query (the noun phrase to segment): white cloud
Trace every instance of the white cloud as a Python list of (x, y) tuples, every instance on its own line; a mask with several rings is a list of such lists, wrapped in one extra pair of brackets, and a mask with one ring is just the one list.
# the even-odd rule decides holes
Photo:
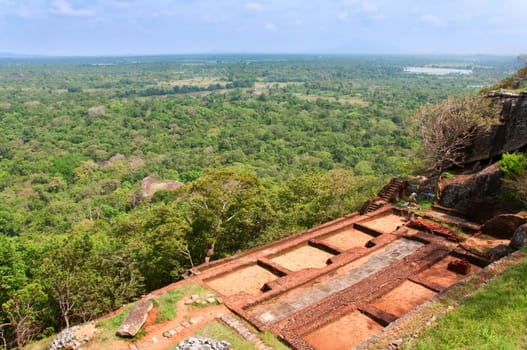
[(421, 20), (426, 23), (430, 24), (437, 27), (444, 27), (448, 25), (447, 21), (443, 18), (442, 17), (430, 14), (426, 14), (426, 15), (421, 16)]
[(70, 3), (66, 0), (55, 0), (53, 3), (52, 13), (68, 16), (82, 17), (93, 16), (94, 14), (93, 10), (83, 9), (74, 9)]
[(247, 2), (249, 3), (244, 3), (243, 7), (247, 10), (253, 12), (261, 12), (264, 10), (264, 6), (260, 3), (254, 2)]

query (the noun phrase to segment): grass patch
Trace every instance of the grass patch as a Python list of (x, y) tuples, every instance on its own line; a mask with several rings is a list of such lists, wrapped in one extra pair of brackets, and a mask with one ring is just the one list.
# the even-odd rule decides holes
[(428, 210), (432, 208), (432, 201), (423, 200), (418, 203), (419, 207), (424, 210)]
[(258, 331), (255, 327), (246, 321), (242, 319), (238, 318), (239, 321), (244, 324), (245, 327), (254, 333), (258, 335), (263, 342), (270, 347), (275, 350), (290, 350), (290, 348), (283, 343), (271, 332), (264, 332), (262, 333)]
[[(208, 294), (213, 292), (206, 289), (195, 283), (191, 283), (164, 293), (158, 297), (154, 299), (159, 308), (154, 323), (160, 323), (168, 321), (176, 317), (177, 312), (176, 309), (176, 303), (183, 298), (189, 297), (194, 294), (199, 295), (201, 300), (205, 300)], [(203, 304), (191, 305), (191, 307), (204, 307), (212, 305), (207, 303), (208, 304)]]
[(265, 332), (260, 334), (260, 337), (265, 344), (269, 346), (274, 350), (290, 350), (290, 348), (280, 341), (273, 333), (269, 332)]
[(206, 325), (193, 335), (194, 336), (209, 338), (219, 340), (226, 340), (231, 344), (233, 349), (256, 350), (256, 347), (250, 343), (246, 341), (236, 334), (229, 328), (218, 321), (214, 321)]
[(108, 332), (114, 334), (117, 330), (126, 316), (131, 310), (134, 304), (130, 304), (124, 308), (120, 312), (113, 316), (109, 318), (97, 322), (96, 327), (104, 332)]
[(527, 349), (527, 285), (524, 280), (527, 275), (527, 260), (517, 265), (466, 299), (463, 305), (439, 319), (436, 325), (426, 330), (414, 340), (402, 348), (407, 350), (414, 349), (512, 349)]
[(55, 335), (48, 337), (31, 343), (23, 347), (23, 350), (48, 350), (52, 342), (55, 337)]

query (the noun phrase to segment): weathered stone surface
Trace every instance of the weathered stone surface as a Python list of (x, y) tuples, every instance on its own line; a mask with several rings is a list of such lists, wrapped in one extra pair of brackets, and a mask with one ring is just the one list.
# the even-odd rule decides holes
[(204, 349), (211, 350), (231, 350), (232, 348), (231, 344), (226, 341), (219, 341), (211, 339), (202, 338), (196, 337), (190, 337), (180, 343), (174, 350), (206, 350)]
[(527, 217), (522, 215), (512, 214), (502, 214), (496, 216), (488, 221), (482, 226), (481, 231), (484, 234), (492, 236), (497, 238), (510, 239), (518, 227), (526, 223), (527, 223)]
[(448, 267), (447, 265), (448, 270), (461, 274), (466, 275), (471, 272), (471, 265), (467, 261), (459, 259), (457, 259), (448, 263)]
[(134, 337), (139, 331), (145, 322), (149, 312), (153, 308), (153, 304), (151, 300), (147, 299), (138, 302), (130, 312), (122, 323), (117, 331), (117, 335), (124, 337)]
[(142, 194), (143, 197), (150, 197), (156, 192), (162, 190), (175, 190), (183, 185), (181, 182), (173, 180), (159, 180), (152, 176), (148, 176), (142, 180), (141, 184)]
[(523, 245), (527, 244), (527, 224), (523, 224), (517, 228), (513, 235), (509, 245), (512, 249), (520, 249)]
[(491, 128), (489, 132), (475, 141), (467, 153), (466, 162), (471, 163), (482, 160), (486, 160), (500, 155), (506, 152), (513, 152), (527, 145), (527, 96), (521, 94), (517, 96), (510, 95), (510, 96), (501, 95), (497, 96), (494, 100), (502, 105), (501, 123)]
[(489, 253), (490, 259), (490, 260), (495, 261), (500, 259), (510, 254), (513, 250), (512, 248), (506, 245), (502, 244), (499, 245), (491, 249)]
[(467, 218), (476, 222), (483, 223), (498, 214), (514, 212), (516, 208), (511, 208), (511, 201), (500, 201), (496, 196), (505, 191), (503, 184), (501, 180), (502, 174), (498, 168), (496, 163), (472, 175), (465, 175), (457, 176), (447, 182), (443, 186), (440, 202), (441, 205), (449, 208), (453, 208), (465, 214)]
[(443, 226), (434, 222), (422, 219), (415, 219), (408, 222), (407, 227), (413, 228), (427, 232), (429, 232), (437, 235), (442, 236), (452, 241), (461, 241), (455, 234), (452, 230), (445, 226)]
[(75, 336), (75, 327), (71, 328), (67, 328), (60, 332), (55, 338), (49, 348), (49, 350), (63, 350), (67, 349), (72, 350), (78, 349), (81, 345), (79, 341)]
[(95, 327), (94, 323), (89, 323), (84, 325), (67, 328), (61, 331), (54, 339), (49, 348), (49, 350), (81, 350), (82, 345), (90, 342), (90, 341), (95, 334), (99, 332)]

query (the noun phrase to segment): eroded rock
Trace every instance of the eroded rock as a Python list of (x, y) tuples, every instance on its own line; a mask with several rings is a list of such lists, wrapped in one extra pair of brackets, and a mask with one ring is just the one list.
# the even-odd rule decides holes
[(485, 223), (481, 228), (481, 233), (488, 235), (498, 238), (511, 239), (516, 229), (522, 225), (527, 223), (527, 217), (521, 215), (515, 214), (502, 214), (496, 216)]
[(496, 196), (504, 191), (503, 184), (501, 180), (502, 174), (496, 163), (479, 172), (469, 175), (456, 176), (444, 182), (440, 200), (441, 205), (449, 208), (453, 208), (460, 212), (464, 213), (467, 217), (478, 222), (484, 222), (501, 212), (500, 207), (496, 202)]
[(159, 180), (153, 176), (148, 176), (142, 180), (141, 184), (142, 194), (143, 197), (151, 197), (155, 192), (163, 190), (176, 190), (183, 185), (181, 182), (174, 180)]
[(515, 94), (493, 94), (494, 101), (502, 105), (501, 123), (495, 125), (484, 135), (477, 138), (471, 146), (467, 153), (466, 162), (470, 163), (489, 159), (500, 155), (506, 152), (513, 152), (527, 145), (527, 96), (523, 94), (513, 95)]
[(516, 250), (521, 248), (523, 245), (527, 244), (527, 224), (523, 224), (516, 229), (513, 235), (509, 244), (511, 248)]
[(490, 260), (495, 261), (500, 259), (510, 254), (513, 250), (512, 248), (507, 245), (501, 244), (500, 244), (490, 250), (489, 254), (490, 258)]
[(139, 331), (145, 322), (149, 313), (153, 307), (153, 303), (150, 299), (142, 300), (137, 302), (133, 308), (122, 323), (117, 331), (117, 335), (124, 337), (134, 337)]

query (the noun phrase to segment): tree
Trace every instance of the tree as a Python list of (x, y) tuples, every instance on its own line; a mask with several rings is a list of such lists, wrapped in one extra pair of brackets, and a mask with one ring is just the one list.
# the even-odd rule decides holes
[(32, 340), (38, 336), (44, 324), (40, 317), (45, 311), (45, 307), (47, 299), (42, 287), (37, 283), (30, 283), (12, 294), (11, 298), (6, 302), (2, 304), (2, 310), (5, 314), (8, 322), (1, 326), (9, 326), (12, 328), (16, 341), (17, 348), (20, 349)]
[(67, 328), (73, 323), (84, 322), (108, 312), (137, 297), (143, 292), (143, 278), (133, 257), (132, 252), (121, 244), (117, 239), (112, 239), (103, 234), (84, 232), (70, 232), (69, 237), (56, 239), (54, 246), (43, 256), (40, 272), (43, 284), (51, 300), (52, 305), (57, 308), (63, 325)]
[(92, 243), (87, 235), (82, 236), (73, 236), (69, 238), (63, 238), (56, 241), (52, 249), (46, 252), (42, 260), (41, 269), (41, 274), (46, 291), (58, 308), (66, 328), (70, 327), (70, 318), (74, 310), (79, 307), (82, 302), (82, 295), (81, 290), (84, 280), (80, 277), (84, 274), (83, 265), (88, 258), (92, 249)]
[(413, 118), (422, 143), (423, 158), (430, 168), (437, 173), (437, 188), (436, 199), (440, 198), (440, 179), (443, 172), (448, 169), (455, 166), (462, 167), (464, 164), (467, 150), (476, 137), (486, 133), (498, 115), (497, 111), (491, 100), (481, 96), (466, 96), (459, 99), (449, 98), (439, 103), (422, 107)]
[(189, 198), (185, 201), (187, 206), (187, 220), (190, 224), (192, 231), (188, 238), (190, 245), (193, 249), (203, 249), (200, 253), (196, 252), (192, 256), (201, 256), (207, 263), (217, 252), (217, 244), (221, 245), (219, 251), (223, 254), (232, 253), (247, 246), (251, 240), (257, 237), (270, 223), (272, 219), (272, 209), (265, 195), (264, 190), (255, 176), (247, 173), (236, 173), (227, 169), (218, 169), (220, 170), (208, 171), (205, 175), (192, 183), (189, 193)]

